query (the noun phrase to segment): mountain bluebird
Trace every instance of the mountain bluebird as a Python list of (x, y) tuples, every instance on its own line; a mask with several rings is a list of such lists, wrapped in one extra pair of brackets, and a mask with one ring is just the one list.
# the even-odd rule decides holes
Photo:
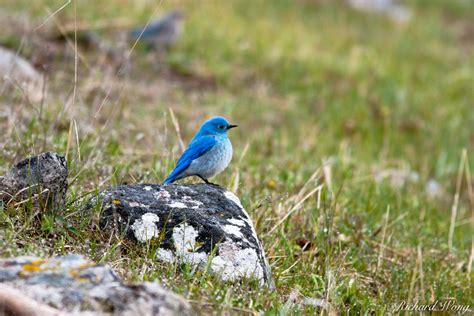
[(170, 12), (147, 25), (133, 30), (129, 34), (132, 39), (139, 39), (155, 48), (159, 48), (168, 47), (176, 41), (182, 30), (183, 12), (176, 10)]
[(227, 167), (231, 160), (233, 152), (232, 145), (227, 134), (228, 130), (238, 126), (230, 124), (224, 117), (214, 117), (203, 124), (198, 132), (191, 141), (188, 147), (184, 152), (176, 164), (175, 168), (162, 184), (169, 184), (177, 180), (190, 176), (197, 176), (207, 183), (211, 184), (208, 179), (220, 173)]

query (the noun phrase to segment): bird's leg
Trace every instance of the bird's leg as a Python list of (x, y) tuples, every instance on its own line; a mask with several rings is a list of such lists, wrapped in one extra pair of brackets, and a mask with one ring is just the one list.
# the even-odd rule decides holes
[(219, 186), (219, 185), (208, 181), (208, 180), (199, 175), (196, 175), (200, 178), (207, 184), (215, 186)]
[(196, 175), (207, 184), (210, 184), (208, 180), (199, 175)]

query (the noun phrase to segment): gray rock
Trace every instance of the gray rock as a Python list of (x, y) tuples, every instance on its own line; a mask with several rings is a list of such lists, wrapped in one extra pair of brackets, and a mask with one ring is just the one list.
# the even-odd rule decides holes
[(52, 152), (46, 152), (36, 156), (28, 158), (19, 162), (4, 176), (0, 178), (0, 199), (7, 203), (13, 202), (20, 203), (33, 200), (35, 206), (41, 206), (41, 209), (59, 209), (63, 207), (65, 202), (65, 197), (68, 185), (67, 180), (68, 170), (66, 161), (64, 157)]
[(142, 243), (158, 242), (157, 259), (168, 263), (184, 263), (202, 269), (208, 268), (224, 280), (236, 281), (245, 278), (257, 279), (261, 285), (273, 286), (270, 268), (250, 218), (237, 197), (232, 193), (218, 186), (205, 184), (183, 185), (159, 185), (135, 184), (115, 187), (102, 192), (99, 199), (93, 200), (89, 207), (99, 202), (103, 210), (101, 222), (103, 229), (112, 229), (119, 226), (129, 239)]
[[(135, 285), (125, 285), (117, 275), (108, 267), (90, 262), (79, 255), (66, 255), (68, 256), (45, 259), (30, 257), (20, 257), (9, 259), (0, 259), (0, 311), (6, 311), (12, 314), (22, 314), (21, 312), (31, 310), (32, 304), (38, 315), (60, 315), (54, 312), (65, 312), (80, 315), (191, 315), (191, 309), (189, 303), (182, 297), (167, 290), (156, 283), (146, 282)], [(22, 313), (32, 315), (26, 312)]]
[(20, 88), (25, 95), (32, 101), (38, 102), (42, 100), (44, 96), (44, 84), (43, 75), (36, 71), (29, 61), (19, 56), (17, 52), (6, 49), (7, 48), (0, 47), (0, 81), (3, 91), (4, 87), (13, 88)]

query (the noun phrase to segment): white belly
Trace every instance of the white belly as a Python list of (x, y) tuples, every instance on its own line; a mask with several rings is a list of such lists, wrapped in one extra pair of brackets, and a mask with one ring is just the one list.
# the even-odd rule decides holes
[(208, 179), (222, 172), (229, 164), (232, 158), (233, 152), (231, 143), (229, 139), (225, 139), (202, 156), (194, 160), (187, 169), (183, 172), (183, 176), (194, 175), (198, 175), (206, 179)]

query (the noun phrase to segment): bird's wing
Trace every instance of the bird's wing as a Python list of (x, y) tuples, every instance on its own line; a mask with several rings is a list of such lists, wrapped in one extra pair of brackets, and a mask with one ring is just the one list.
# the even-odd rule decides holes
[(185, 171), (193, 161), (203, 155), (211, 149), (217, 142), (215, 138), (211, 136), (203, 136), (191, 142), (178, 161), (175, 168), (172, 172), (166, 179), (163, 184), (168, 184), (173, 182), (177, 178), (181, 172)]

